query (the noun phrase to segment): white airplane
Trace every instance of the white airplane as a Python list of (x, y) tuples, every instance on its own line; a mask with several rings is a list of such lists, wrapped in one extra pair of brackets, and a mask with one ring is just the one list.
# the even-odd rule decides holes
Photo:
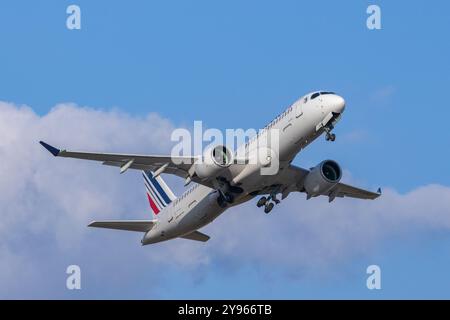
[[(328, 141), (335, 141), (335, 135), (331, 132), (345, 109), (345, 99), (331, 92), (314, 92), (299, 99), (267, 125), (260, 133), (241, 146), (234, 153), (225, 146), (220, 145), (208, 149), (200, 156), (186, 157), (78, 152), (60, 150), (44, 142), (39, 142), (54, 156), (100, 161), (105, 165), (120, 167), (121, 174), (129, 169), (142, 170), (149, 203), (154, 213), (154, 220), (126, 220), (94, 221), (88, 226), (140, 232), (144, 233), (141, 243), (145, 245), (177, 238), (181, 238), (206, 242), (210, 237), (197, 230), (212, 222), (228, 208), (250, 200), (255, 197), (261, 196), (257, 202), (257, 207), (264, 207), (265, 213), (269, 213), (280, 201), (276, 196), (281, 193), (281, 199), (285, 199), (291, 192), (304, 192), (308, 198), (326, 195), (331, 203), (336, 197), (349, 197), (363, 199), (377, 199), (382, 191), (372, 192), (341, 183), (342, 171), (338, 163), (329, 159), (308, 170), (290, 164), (297, 154), (324, 132)], [(266, 160), (255, 163), (233, 161), (233, 156), (243, 150), (248, 159), (257, 153), (262, 141), (267, 140), (271, 130), (278, 130), (279, 138), (279, 147), (276, 154), (270, 153)], [(187, 186), (191, 181), (197, 183), (177, 198), (159, 175), (163, 173), (172, 174), (185, 178)], [(273, 175), (262, 175), (260, 169), (270, 164), (273, 155), (279, 158), (279, 171)]]

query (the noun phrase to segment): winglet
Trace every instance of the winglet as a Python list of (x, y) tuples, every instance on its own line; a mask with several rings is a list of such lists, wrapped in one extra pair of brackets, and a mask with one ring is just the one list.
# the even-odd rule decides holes
[(58, 149), (42, 141), (39, 141), (40, 144), (45, 148), (54, 156), (55, 156), (55, 157), (59, 155), (60, 151), (60, 149)]
[(377, 193), (381, 195), (382, 193), (382, 189), (380, 188), (378, 188)]

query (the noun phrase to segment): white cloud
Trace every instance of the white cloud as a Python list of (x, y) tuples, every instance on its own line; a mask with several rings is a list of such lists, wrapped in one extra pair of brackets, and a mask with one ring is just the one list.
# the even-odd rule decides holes
[(393, 190), (385, 190), (383, 196), (375, 201), (363, 201), (348, 199), (336, 199), (331, 205), (325, 198), (306, 201), (304, 195), (292, 194), (268, 217), (252, 203), (236, 209), (234, 213), (229, 215), (226, 222), (227, 228), (216, 224), (210, 227), (218, 245), (211, 250), (219, 250), (224, 254), (246, 261), (282, 268), (290, 273), (316, 273), (320, 271), (328, 272), (335, 265), (345, 263), (350, 258), (367, 254), (376, 248), (379, 243), (393, 236), (407, 237), (420, 232), (427, 232), (439, 229), (450, 229), (450, 188), (436, 185), (429, 185), (417, 189), (407, 194), (402, 195)]
[[(294, 194), (277, 206), (271, 215), (266, 215), (251, 202), (228, 211), (204, 230), (213, 238), (205, 244), (183, 240), (176, 240), (152, 246), (141, 247), (139, 242), (141, 235), (116, 231), (89, 229), (85, 225), (93, 219), (144, 218), (149, 214), (140, 175), (132, 170), (120, 176), (117, 168), (104, 167), (92, 162), (54, 158), (37, 143), (41, 139), (55, 145), (75, 149), (116, 152), (167, 153), (171, 146), (161, 141), (169, 141), (174, 125), (156, 114), (150, 114), (145, 117), (134, 117), (117, 110), (99, 110), (68, 104), (58, 105), (45, 115), (39, 116), (29, 107), (0, 102), (0, 233), (2, 237), (0, 248), (0, 297), (149, 297), (158, 295), (158, 288), (168, 275), (163, 270), (176, 270), (187, 274), (198, 280), (199, 269), (203, 275), (216, 262), (228, 270), (245, 266), (262, 266), (266, 269), (297, 276), (328, 271), (337, 264), (343, 264), (353, 257), (368, 254), (381, 241), (397, 233), (406, 237), (418, 232), (450, 228), (450, 188), (436, 185), (424, 186), (404, 195), (392, 190), (385, 190), (383, 197), (373, 202), (339, 199), (330, 204), (324, 199), (305, 200), (303, 195)], [(70, 264), (80, 264), (85, 280), (81, 296), (65, 289), (65, 268)]]
[[(132, 117), (116, 110), (102, 111), (65, 104), (59, 105), (43, 116), (37, 116), (30, 107), (0, 103), (0, 154), (2, 161), (0, 168), (0, 232), (3, 244), (0, 249), (2, 269), (0, 296), (10, 293), (6, 288), (16, 286), (17, 292), (27, 292), (28, 285), (33, 285), (33, 281), (24, 281), (30, 277), (36, 280), (40, 277), (26, 274), (46, 273), (51, 264), (59, 263), (55, 256), (77, 256), (81, 263), (89, 259), (85, 254), (87, 248), (102, 249), (107, 243), (96, 243), (106, 235), (99, 232), (90, 244), (87, 240), (94, 230), (85, 227), (92, 219), (129, 217), (142, 218), (150, 216), (139, 176), (130, 172), (120, 176), (117, 169), (75, 160), (54, 158), (39, 145), (38, 141), (42, 139), (56, 145), (76, 149), (152, 153), (168, 152), (170, 146), (159, 143), (169, 140), (173, 128), (170, 122), (153, 113), (145, 117)], [(139, 248), (139, 234), (134, 237), (136, 247)], [(48, 256), (34, 256), (39, 251)], [(10, 275), (16, 271), (16, 278)]]

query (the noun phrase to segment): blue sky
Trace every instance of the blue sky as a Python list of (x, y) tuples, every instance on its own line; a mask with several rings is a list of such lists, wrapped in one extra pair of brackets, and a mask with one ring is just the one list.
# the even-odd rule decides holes
[[(45, 116), (57, 103), (72, 103), (106, 111), (113, 109), (138, 118), (153, 112), (176, 126), (192, 126), (193, 120), (203, 120), (206, 126), (220, 128), (258, 128), (263, 126), (297, 98), (308, 92), (320, 89), (332, 90), (345, 97), (347, 104), (345, 115), (336, 129), (337, 141), (333, 145), (320, 139), (295, 160), (297, 164), (308, 167), (326, 158), (334, 158), (350, 173), (352, 181), (369, 188), (381, 186), (395, 190), (401, 195), (430, 184), (450, 186), (450, 173), (446, 165), (450, 160), (447, 118), (450, 114), (446, 96), (450, 89), (450, 45), (448, 41), (450, 3), (443, 1), (359, 1), (347, 2), (325, 1), (132, 1), (60, 1), (3, 1), (0, 5), (0, 71), (0, 100), (18, 105), (29, 105), (38, 116)], [(391, 235), (363, 255), (353, 255), (339, 262), (328, 276), (313, 275), (292, 279), (261, 264), (250, 263), (228, 268), (226, 256), (215, 257), (202, 277), (196, 279), (195, 272), (169, 266), (158, 282), (165, 298), (231, 298), (235, 297), (252, 298), (406, 298), (428, 297), (450, 298), (449, 255), (450, 237), (447, 231), (433, 229), (401, 236)], [(126, 291), (107, 294), (100, 285), (74, 294), (53, 292), (48, 296), (79, 297), (146, 297), (146, 286), (133, 278), (138, 285), (128, 286)], [(365, 289), (365, 268), (370, 264), (379, 264), (383, 271), (383, 290), (374, 292)], [(372, 32), (366, 28), (366, 7), (372, 3), (380, 5), (382, 12), (382, 30)], [(73, 2), (81, 7), (83, 29), (74, 31), (65, 27), (66, 7)], [(153, 282), (156, 275), (142, 274), (140, 278)], [(120, 247), (137, 245), (135, 238)], [(112, 246), (126, 238), (114, 238)], [(270, 239), (262, 238), (261, 245)]]

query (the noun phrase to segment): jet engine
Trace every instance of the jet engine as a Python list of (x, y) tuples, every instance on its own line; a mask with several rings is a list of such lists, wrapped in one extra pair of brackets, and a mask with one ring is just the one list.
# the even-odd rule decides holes
[(207, 179), (219, 177), (233, 162), (233, 153), (226, 147), (222, 145), (219, 145), (214, 147), (206, 149), (204, 153), (201, 161), (194, 163), (195, 173), (200, 179)]
[(340, 180), (342, 176), (342, 171), (339, 165), (335, 161), (329, 160), (325, 160), (312, 169), (307, 175), (304, 180), (304, 188), (307, 194), (312, 197), (324, 194), (333, 188)]

